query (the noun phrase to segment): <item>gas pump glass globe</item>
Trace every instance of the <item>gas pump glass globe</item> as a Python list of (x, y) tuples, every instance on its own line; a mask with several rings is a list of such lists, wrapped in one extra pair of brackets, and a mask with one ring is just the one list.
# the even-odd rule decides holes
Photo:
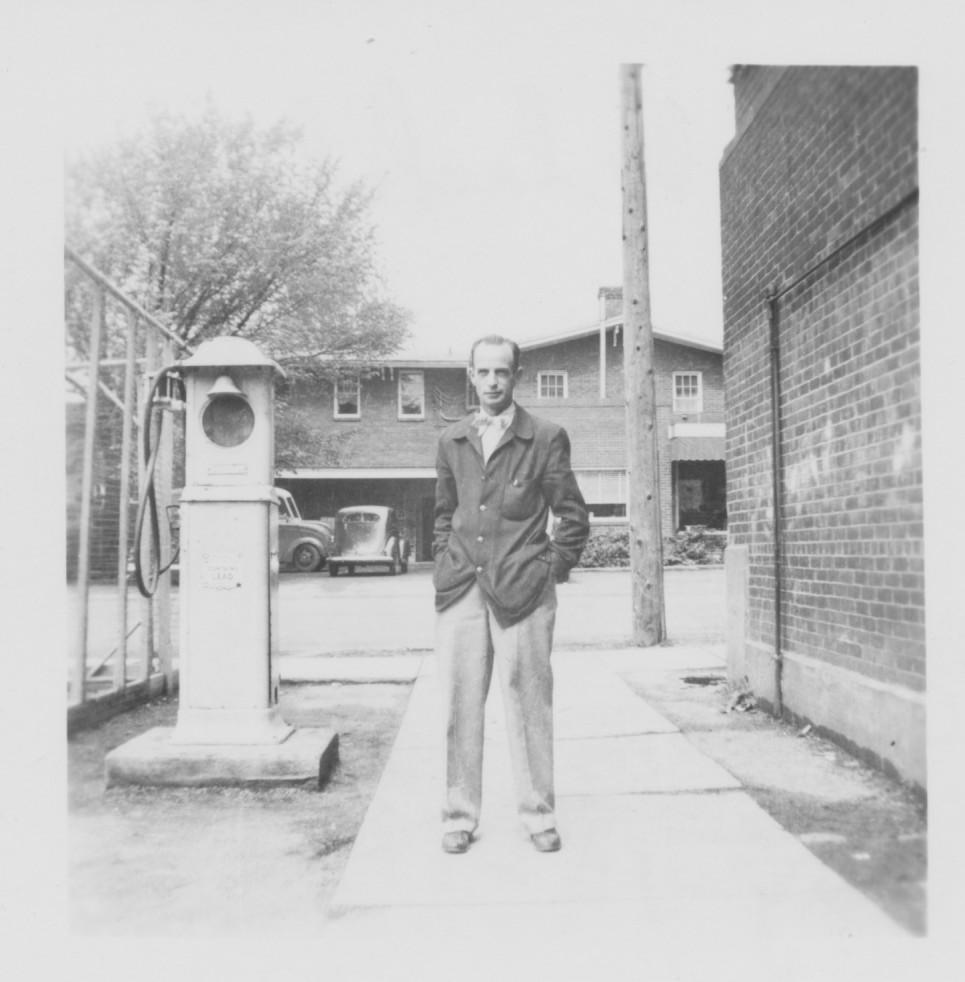
[(247, 400), (241, 395), (225, 393), (212, 397), (202, 413), (202, 425), (205, 435), (215, 444), (222, 447), (235, 447), (246, 441), (253, 431), (255, 420), (254, 413)]

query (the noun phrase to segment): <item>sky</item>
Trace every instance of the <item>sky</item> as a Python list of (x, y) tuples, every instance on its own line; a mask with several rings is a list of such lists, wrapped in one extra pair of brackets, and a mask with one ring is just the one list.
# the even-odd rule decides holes
[(69, 158), (137, 129), (153, 108), (194, 115), (208, 102), (229, 116), (250, 115), (265, 126), (283, 117), (303, 127), (306, 154), (338, 159), (343, 181), (362, 180), (376, 192), (371, 209), (386, 294), (412, 313), (411, 352), (460, 355), (475, 337), (495, 331), (526, 340), (594, 323), (598, 316), (598, 289), (621, 284), (621, 111), (618, 73), (621, 62), (642, 63), (652, 324), (656, 330), (719, 343), (722, 335), (718, 167), (735, 125), (728, 66), (742, 62), (914, 63), (927, 19), (911, 20), (916, 31), (901, 33), (897, 2), (853, 0), (847, 6), (815, 0), (810, 18), (758, 0), (682, 0), (662, 4), (625, 0), (519, 0), (476, 4), (454, 0), (193, 0), (87, 0), (82, 4), (45, 0), (56, 12), (57, 60), (52, 85), (62, 147)]
[[(598, 318), (598, 289), (622, 283), (621, 216), (621, 115), (618, 54), (592, 35), (580, 4), (534, 5), (529, 21), (522, 12), (508, 19), (452, 14), (450, 5), (421, 4), (175, 3), (100, 4), (111, 12), (91, 31), (90, 4), (65, 13), (77, 21), (70, 31), (89, 43), (70, 45), (61, 78), (64, 146), (69, 158), (138, 128), (152, 107), (194, 115), (207, 101), (229, 116), (249, 115), (266, 124), (285, 117), (303, 126), (307, 154), (338, 159), (343, 180), (361, 179), (375, 191), (371, 216), (376, 227), (379, 263), (388, 295), (413, 313), (411, 350), (461, 353), (473, 338), (495, 331), (524, 339), (591, 324)], [(657, 329), (720, 341), (721, 323), (717, 166), (734, 124), (726, 62), (673, 58), (641, 50), (649, 209), (652, 317)], [(533, 45), (535, 17), (543, 18), (553, 37)]]

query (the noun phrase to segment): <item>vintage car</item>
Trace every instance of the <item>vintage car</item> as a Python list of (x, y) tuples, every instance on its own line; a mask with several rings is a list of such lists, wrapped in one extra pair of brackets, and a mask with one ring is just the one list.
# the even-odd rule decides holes
[(410, 548), (393, 508), (381, 506), (357, 506), (340, 509), (335, 518), (335, 549), (328, 559), (329, 576), (337, 576), (340, 569), (345, 567), (351, 576), (357, 568), (367, 566), (384, 566), (390, 574), (407, 573)]
[(322, 569), (333, 548), (333, 533), (329, 526), (319, 521), (303, 519), (294, 498), (287, 490), (275, 488), (279, 504), (278, 530), (280, 566), (293, 568), (300, 572), (312, 572)]

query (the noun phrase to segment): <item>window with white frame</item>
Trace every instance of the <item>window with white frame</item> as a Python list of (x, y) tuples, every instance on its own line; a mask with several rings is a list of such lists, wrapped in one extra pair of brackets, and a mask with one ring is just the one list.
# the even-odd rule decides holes
[(400, 370), (398, 377), (398, 419), (403, 420), (425, 420), (425, 386), (424, 371)]
[(538, 371), (537, 385), (538, 399), (567, 399), (568, 379), (567, 371)]
[(702, 372), (673, 372), (673, 413), (702, 413)]
[(338, 378), (335, 388), (334, 401), (334, 419), (360, 419), (360, 379), (356, 375)]
[(574, 472), (587, 506), (593, 524), (619, 523), (626, 520), (628, 495), (627, 475), (626, 471), (617, 469), (601, 469), (599, 470), (578, 470)]
[(479, 397), (471, 378), (467, 376), (466, 385), (467, 385), (466, 398), (466, 408), (470, 411), (480, 409)]

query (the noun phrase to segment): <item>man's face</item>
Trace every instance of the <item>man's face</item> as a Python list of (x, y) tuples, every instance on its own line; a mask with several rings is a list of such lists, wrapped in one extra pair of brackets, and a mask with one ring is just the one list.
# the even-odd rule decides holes
[(494, 344), (482, 343), (476, 347), (470, 372), (470, 378), (478, 395), (481, 409), (491, 415), (498, 415), (511, 404), (515, 387), (521, 373), (513, 368), (513, 353), (509, 344)]

